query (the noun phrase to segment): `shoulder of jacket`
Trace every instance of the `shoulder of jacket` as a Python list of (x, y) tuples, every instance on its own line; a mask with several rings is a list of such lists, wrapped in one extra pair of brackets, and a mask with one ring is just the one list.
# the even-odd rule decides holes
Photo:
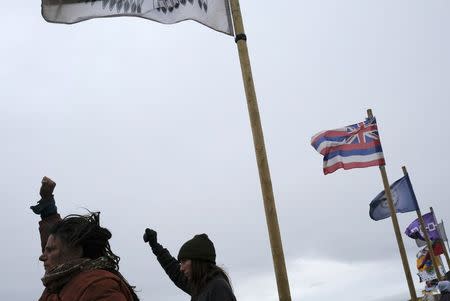
[(53, 294), (49, 293), (47, 289), (45, 289), (42, 294), (40, 298), (39, 297), (39, 301), (59, 301), (60, 299), (58, 295), (57, 294)]
[[(108, 271), (97, 269), (95, 270), (83, 271), (77, 275), (66, 284), (61, 292), (61, 295), (76, 296), (79, 298), (92, 286), (100, 282), (107, 280), (111, 281), (112, 283), (116, 283), (119, 288), (122, 282), (120, 278), (114, 274)], [(74, 300), (79, 300), (75, 298)]]
[(212, 279), (210, 281), (207, 286), (212, 290), (217, 289), (231, 289), (231, 287), (229, 283), (222, 277), (219, 276)]
[(93, 269), (95, 270), (90, 270), (81, 272), (80, 274), (75, 277), (74, 278), (74, 279), (79, 278), (81, 278), (86, 281), (91, 280), (91, 281), (95, 281), (101, 279), (109, 279), (107, 278), (119, 280), (121, 279), (118, 276), (111, 272), (106, 270), (98, 269)]
[(214, 278), (209, 282), (208, 287), (206, 290), (208, 295), (215, 300), (220, 300), (224, 301), (227, 300), (232, 301), (236, 301), (231, 285), (227, 282), (225, 278), (219, 276)]
[(228, 285), (228, 283), (226, 279), (222, 276), (220, 275), (218, 275), (216, 276), (210, 280), (211, 282), (218, 283), (224, 283)]

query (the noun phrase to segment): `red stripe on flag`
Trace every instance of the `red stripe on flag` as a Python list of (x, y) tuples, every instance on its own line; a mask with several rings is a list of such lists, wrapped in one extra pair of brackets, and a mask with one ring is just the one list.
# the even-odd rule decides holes
[(376, 140), (368, 143), (347, 144), (344, 144), (336, 146), (326, 147), (319, 153), (325, 156), (331, 152), (342, 150), (344, 151), (355, 150), (360, 150), (372, 148), (381, 145), (381, 144), (380, 140)]
[[(360, 127), (358, 128), (357, 128), (353, 131), (348, 132), (348, 131), (343, 129), (341, 130), (338, 129), (325, 131), (320, 134), (312, 139), (311, 144), (313, 144), (319, 139), (323, 137), (328, 137), (332, 138), (337, 137), (346, 137), (354, 135), (358, 133), (362, 128)], [(378, 130), (376, 124), (372, 124), (365, 127), (364, 128), (365, 131), (371, 130), (370, 131)]]

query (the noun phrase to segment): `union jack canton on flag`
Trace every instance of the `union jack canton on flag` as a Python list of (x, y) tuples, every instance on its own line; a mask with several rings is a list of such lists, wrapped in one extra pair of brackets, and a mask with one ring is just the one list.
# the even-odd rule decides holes
[(342, 128), (320, 132), (312, 137), (311, 144), (317, 151), (324, 156), (323, 161), (323, 170), (325, 175), (333, 172), (341, 168), (346, 170), (354, 168), (361, 168), (373, 166), (385, 165), (385, 162), (375, 117), (368, 118), (363, 122), (347, 126)]

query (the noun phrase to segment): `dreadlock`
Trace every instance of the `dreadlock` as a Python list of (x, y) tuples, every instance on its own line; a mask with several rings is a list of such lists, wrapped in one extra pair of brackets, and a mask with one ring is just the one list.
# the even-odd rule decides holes
[(100, 212), (89, 212), (89, 215), (79, 215), (75, 214), (69, 215), (56, 224), (50, 229), (49, 233), (57, 237), (65, 244), (70, 247), (81, 247), (83, 252), (83, 257), (92, 259), (96, 259), (100, 257), (104, 257), (112, 263), (113, 268), (110, 272), (114, 273), (121, 278), (128, 287), (135, 301), (139, 300), (134, 290), (135, 287), (129, 284), (119, 271), (119, 265), (120, 257), (114, 254), (111, 249), (109, 242), (109, 240), (112, 236), (111, 232), (107, 229), (100, 226)]

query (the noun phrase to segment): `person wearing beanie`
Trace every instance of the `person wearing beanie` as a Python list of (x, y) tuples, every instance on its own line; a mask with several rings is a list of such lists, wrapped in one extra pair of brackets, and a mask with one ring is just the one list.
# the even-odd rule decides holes
[(216, 254), (213, 242), (209, 238), (206, 234), (198, 234), (183, 244), (178, 253), (178, 259), (174, 258), (157, 240), (157, 231), (146, 228), (144, 235), (144, 241), (148, 242), (159, 263), (169, 277), (174, 283), (178, 287), (191, 296), (191, 301), (236, 301), (229, 278), (223, 269), (216, 265)]
[(133, 289), (119, 271), (119, 257), (112, 252), (109, 241), (112, 235), (108, 229), (100, 226), (99, 212), (82, 215), (69, 215), (62, 219), (58, 213), (53, 194), (56, 183), (49, 178), (44, 177), (41, 182), (40, 194), (41, 198), (36, 205), (30, 207), (35, 214), (40, 215), (39, 229), (41, 238), (42, 253), (38, 259), (43, 262), (45, 273), (41, 280), (45, 288), (38, 301), (98, 301), (102, 300), (115, 301), (140, 301)]

